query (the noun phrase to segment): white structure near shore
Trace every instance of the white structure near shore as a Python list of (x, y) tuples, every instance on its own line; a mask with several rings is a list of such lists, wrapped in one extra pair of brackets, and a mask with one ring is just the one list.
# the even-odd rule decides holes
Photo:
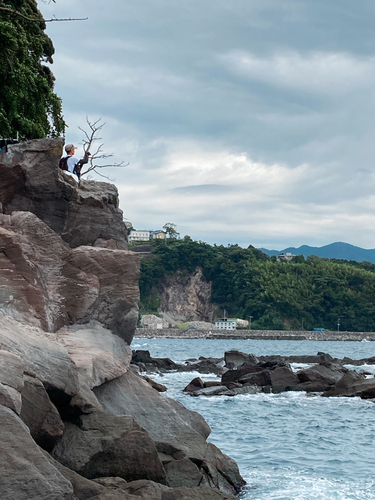
[(237, 320), (235, 319), (228, 318), (224, 318), (222, 319), (216, 319), (215, 322), (215, 327), (219, 329), (232, 330), (236, 330), (237, 326)]

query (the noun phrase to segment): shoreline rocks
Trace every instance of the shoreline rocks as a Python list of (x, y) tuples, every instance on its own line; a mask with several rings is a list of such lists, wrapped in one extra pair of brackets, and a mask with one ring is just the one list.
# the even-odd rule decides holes
[[(260, 356), (258, 361), (254, 354), (249, 355), (238, 351), (230, 351), (225, 353), (224, 358), (229, 361), (225, 366), (225, 370), (220, 381), (202, 381), (198, 376), (185, 387), (184, 391), (192, 396), (213, 396), (217, 395), (234, 396), (238, 394), (263, 392), (268, 393), (277, 393), (291, 391), (303, 391), (309, 393), (321, 393), (323, 397), (340, 396), (358, 396), (364, 399), (375, 399), (375, 380), (374, 376), (366, 379), (364, 374), (348, 369), (343, 365), (343, 361), (324, 353), (319, 353), (315, 356)], [(313, 363), (308, 369), (299, 369), (296, 373), (290, 368), (290, 363)], [(375, 361), (372, 357), (365, 360), (357, 360), (364, 362)], [(345, 364), (351, 364), (349, 358), (345, 358)]]

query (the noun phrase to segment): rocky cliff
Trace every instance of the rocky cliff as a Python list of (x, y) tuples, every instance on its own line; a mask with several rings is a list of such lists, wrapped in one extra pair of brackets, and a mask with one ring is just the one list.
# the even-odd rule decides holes
[(158, 293), (160, 301), (160, 309), (174, 319), (204, 321), (211, 322), (214, 314), (214, 306), (211, 302), (211, 283), (206, 280), (200, 267), (195, 272), (189, 275), (185, 275), (181, 273), (168, 276), (158, 285)]
[(244, 483), (234, 462), (206, 440), (211, 430), (203, 418), (175, 401), (161, 396), (131, 365), (131, 345), (138, 314), (138, 298), (139, 256), (127, 250), (127, 234), (118, 205), (118, 193), (114, 185), (83, 180), (80, 184), (57, 168), (63, 144), (62, 138), (23, 142), (0, 154), (0, 435), (2, 451), (0, 455), (1, 500), (74, 500), (78, 499), (117, 500), (231, 499)]

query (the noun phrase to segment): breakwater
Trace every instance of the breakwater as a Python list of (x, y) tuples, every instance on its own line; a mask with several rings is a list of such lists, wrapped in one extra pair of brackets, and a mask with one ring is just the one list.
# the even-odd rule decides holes
[(375, 332), (347, 332), (327, 331), (323, 332), (319, 331), (296, 331), (262, 330), (242, 330), (228, 331), (216, 329), (209, 330), (205, 329), (188, 329), (186, 330), (174, 328), (158, 329), (149, 329), (137, 328), (135, 337), (142, 338), (166, 338), (199, 339), (203, 338), (208, 339), (235, 339), (242, 340), (248, 339), (261, 340), (289, 340), (340, 341), (375, 341)]

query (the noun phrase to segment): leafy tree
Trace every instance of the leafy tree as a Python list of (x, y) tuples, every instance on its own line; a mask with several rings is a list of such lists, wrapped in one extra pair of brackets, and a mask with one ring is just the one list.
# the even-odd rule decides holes
[(46, 25), (35, 0), (0, 0), (0, 45), (2, 49), (2, 63), (0, 67), (0, 137), (15, 137), (18, 132), (20, 140), (62, 135), (65, 129), (65, 124), (62, 114), (61, 99), (53, 92), (55, 79), (49, 67), (43, 63), (53, 63), (54, 48), (51, 40), (44, 32)]
[(176, 231), (176, 224), (172, 223), (167, 223), (162, 227), (169, 238), (176, 238), (178, 237), (180, 233)]

